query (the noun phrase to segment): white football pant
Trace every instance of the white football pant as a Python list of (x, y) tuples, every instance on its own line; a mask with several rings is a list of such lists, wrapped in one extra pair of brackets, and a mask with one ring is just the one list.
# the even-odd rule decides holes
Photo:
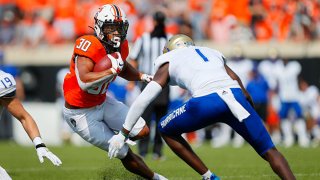
[[(121, 102), (116, 100), (110, 96), (107, 95), (107, 97), (104, 103), (100, 105), (91, 108), (75, 109), (68, 109), (64, 107), (63, 112), (64, 118), (71, 128), (85, 140), (90, 143), (106, 151), (108, 151), (109, 144), (108, 141), (115, 133), (121, 130), (126, 117), (127, 113), (129, 109), (126, 105)], [(134, 137), (142, 130), (146, 123), (141, 117), (135, 125), (129, 135), (129, 137)], [(127, 144), (119, 151), (118, 158), (121, 159), (125, 157), (127, 153), (129, 148)]]

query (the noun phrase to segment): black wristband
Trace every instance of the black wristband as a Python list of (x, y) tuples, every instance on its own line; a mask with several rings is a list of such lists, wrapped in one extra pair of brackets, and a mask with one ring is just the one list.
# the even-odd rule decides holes
[(125, 134), (124, 132), (120, 131), (121, 134), (127, 139), (129, 135), (130, 134)]
[(35, 146), (36, 149), (41, 147), (45, 147), (47, 146), (43, 143), (39, 144)]

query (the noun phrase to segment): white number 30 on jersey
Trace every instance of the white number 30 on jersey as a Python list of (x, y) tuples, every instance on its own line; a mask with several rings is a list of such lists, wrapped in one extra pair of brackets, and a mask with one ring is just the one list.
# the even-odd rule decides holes
[(92, 43), (89, 41), (85, 39), (81, 38), (80, 41), (80, 43), (75, 47), (78, 49), (80, 49), (85, 52), (87, 51)]

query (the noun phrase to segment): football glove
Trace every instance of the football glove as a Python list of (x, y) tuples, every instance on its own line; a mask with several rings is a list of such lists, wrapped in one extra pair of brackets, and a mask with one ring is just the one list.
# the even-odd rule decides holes
[(60, 159), (45, 147), (40, 147), (36, 149), (38, 157), (40, 162), (43, 163), (44, 161), (44, 157), (48, 158), (55, 166), (60, 166), (62, 163)]
[(109, 158), (111, 159), (115, 157), (117, 157), (118, 154), (120, 150), (124, 145), (127, 138), (123, 133), (119, 132), (119, 133), (115, 135), (108, 141), (109, 145), (109, 149), (108, 154)]
[(111, 61), (112, 65), (112, 67), (118, 75), (122, 70), (124, 65), (123, 59), (122, 61), (121, 54), (118, 52), (114, 52), (117, 54), (118, 58), (113, 57), (112, 55), (108, 54), (107, 55)]
[(37, 137), (33, 139), (33, 142), (35, 146), (40, 163), (43, 163), (44, 161), (44, 157), (48, 158), (55, 166), (60, 166), (62, 163), (60, 159), (50, 151), (49, 150), (42, 141), (43, 140), (39, 137)]
[(152, 81), (153, 80), (153, 76), (146, 74), (142, 74), (141, 77), (141, 81), (144, 81), (142, 82), (148, 83)]

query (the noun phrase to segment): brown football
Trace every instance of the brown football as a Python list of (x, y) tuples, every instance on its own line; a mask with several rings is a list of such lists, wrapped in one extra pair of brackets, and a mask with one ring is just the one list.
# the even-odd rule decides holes
[[(112, 67), (112, 63), (108, 56), (103, 57), (100, 61), (98, 61), (95, 65), (93, 71), (96, 72), (100, 72), (111, 68)], [(111, 53), (111, 55), (116, 58), (117, 58), (117, 54), (115, 53)]]

